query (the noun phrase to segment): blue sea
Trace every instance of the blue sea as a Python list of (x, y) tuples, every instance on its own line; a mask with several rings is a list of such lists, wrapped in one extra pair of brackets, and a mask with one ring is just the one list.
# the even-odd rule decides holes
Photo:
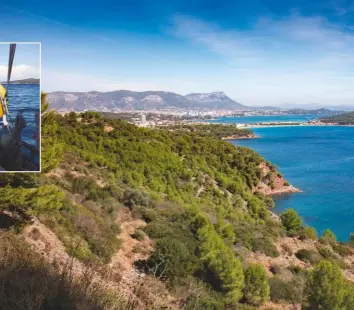
[[(35, 142), (34, 137), (36, 130), (35, 117), (37, 111), (40, 112), (40, 86), (37, 84), (10, 84), (8, 91), (8, 107), (11, 119), (11, 121), (14, 121), (18, 112), (21, 111), (26, 121), (27, 125), (22, 132), (22, 140), (23, 140), (33, 145), (36, 145), (36, 140)], [(32, 162), (39, 165), (40, 161), (39, 154), (34, 153), (29, 151), (28, 148), (23, 147), (23, 151), (26, 157)]]
[[(250, 147), (259, 153), (266, 159), (277, 165), (288, 181), (296, 187), (300, 188), (304, 192), (275, 197), (276, 206), (274, 212), (279, 213), (288, 208), (294, 208), (303, 218), (306, 224), (315, 227), (320, 235), (326, 228), (332, 229), (340, 241), (347, 241), (350, 233), (354, 231), (354, 127), (328, 126), (290, 126), (286, 127), (269, 127), (252, 129), (259, 139), (241, 140), (232, 140), (232, 144)], [(223, 123), (230, 122), (222, 118)], [(266, 121), (263, 116), (262, 121)]]
[(23, 109), (23, 115), (27, 123), (27, 127), (23, 130), (22, 139), (29, 143), (35, 144), (33, 137), (35, 133), (36, 128), (35, 123), (35, 110), (39, 111), (40, 107), (40, 88), (38, 84), (10, 84), (8, 91), (9, 110), (10, 114), (12, 120), (14, 120), (19, 110)]

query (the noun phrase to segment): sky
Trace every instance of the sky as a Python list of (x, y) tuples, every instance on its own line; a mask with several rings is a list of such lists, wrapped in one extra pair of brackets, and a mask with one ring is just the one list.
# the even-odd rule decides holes
[[(15, 2), (7, 0), (2, 7), (2, 22), (7, 28), (1, 35), (3, 41), (42, 41), (42, 90), (47, 91), (107, 91), (125, 89), (138, 91), (153, 90), (171, 91), (184, 95), (191, 92), (203, 92), (222, 91), (236, 101), (249, 106), (289, 106), (295, 104), (329, 106), (354, 105), (354, 4), (348, 1), (336, 0), (321, 1), (307, 0), (267, 0), (227, 1), (192, 0), (188, 1), (164, 0), (136, 1), (130, 0), (89, 2), (83, 3), (75, 0), (55, 2), (34, 0), (30, 1), (19, 0)], [(32, 65), (24, 60), (17, 65)]]
[[(39, 42), (34, 44), (17, 44), (13, 64), (11, 75), (11, 80), (14, 80), (30, 78), (40, 78), (40, 46)], [(10, 45), (9, 43), (0, 43), (0, 81), (6, 81), (8, 72), (9, 53)]]

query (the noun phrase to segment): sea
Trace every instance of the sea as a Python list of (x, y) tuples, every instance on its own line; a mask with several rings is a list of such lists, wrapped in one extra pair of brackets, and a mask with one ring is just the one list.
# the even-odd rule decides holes
[(35, 123), (35, 112), (40, 110), (40, 88), (39, 84), (10, 84), (8, 91), (9, 111), (11, 119), (15, 120), (17, 113), (22, 110), (22, 113), (27, 123), (27, 127), (23, 130), (22, 135), (22, 139), (27, 142), (31, 144), (35, 144), (33, 137), (35, 133), (36, 128)]
[[(235, 140), (229, 141), (235, 145), (250, 147), (259, 153), (266, 159), (277, 165), (288, 181), (297, 188), (301, 189), (302, 193), (289, 194), (275, 197), (275, 213), (279, 213), (288, 208), (294, 208), (302, 217), (305, 224), (315, 227), (320, 235), (327, 228), (331, 229), (340, 241), (349, 241), (349, 233), (354, 233), (354, 127), (332, 126), (286, 126), (284, 127), (273, 127), (253, 128), (252, 131), (260, 138), (245, 140)], [(212, 121), (216, 123), (250, 123), (272, 121), (295, 121), (313, 119), (317, 117), (313, 115), (288, 115), (286, 116), (276, 116), (238, 117), (234, 118), (226, 117)]]
[[(27, 126), (23, 129), (22, 134), (22, 140), (32, 145), (36, 145), (36, 140), (35, 142), (34, 136), (36, 132), (36, 127), (35, 120), (36, 112), (40, 112), (40, 88), (39, 84), (10, 84), (8, 91), (8, 107), (10, 115), (11, 121), (14, 121), (18, 112), (22, 112), (27, 124)], [(40, 164), (40, 159), (39, 154), (30, 152), (28, 148), (22, 147), (23, 151), (28, 160), (38, 165)]]

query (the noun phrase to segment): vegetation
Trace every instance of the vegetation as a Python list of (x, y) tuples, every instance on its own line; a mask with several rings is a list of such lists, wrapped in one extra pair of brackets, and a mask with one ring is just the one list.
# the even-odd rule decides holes
[(332, 230), (326, 229), (323, 233), (320, 239), (321, 242), (325, 244), (332, 244), (336, 242), (336, 238), (335, 234), (331, 231)]
[(316, 229), (312, 227), (306, 226), (306, 228), (305, 226), (301, 232), (300, 238), (303, 240), (307, 239), (316, 240), (318, 238)]
[(244, 296), (248, 303), (255, 305), (260, 305), (269, 300), (270, 289), (266, 272), (263, 266), (258, 264), (255, 264), (248, 267), (245, 272), (245, 277)]
[(10, 232), (5, 232), (0, 230), (0, 287), (1, 309), (8, 310), (17, 309), (21, 310), (34, 309), (80, 309), (85, 310), (104, 309), (131, 310), (136, 309), (137, 304), (137, 300), (124, 301), (123, 297), (120, 293), (114, 292), (106, 285), (102, 283), (98, 287), (93, 280), (94, 270), (87, 268), (86, 272), (79, 278), (74, 280), (72, 273), (72, 267), (69, 263), (62, 270), (43, 260), (40, 255), (31, 250), (27, 243), (21, 238)]
[(208, 137), (218, 138), (218, 139), (230, 137), (236, 138), (239, 137), (243, 138), (244, 137), (254, 137), (253, 132), (247, 129), (242, 129), (238, 128), (234, 125), (218, 124), (201, 124), (185, 123), (183, 124), (169, 125), (163, 128), (175, 132), (184, 132), (194, 134), (199, 136)]
[[(157, 282), (164, 285), (173, 296), (183, 301), (182, 306), (186, 309), (226, 309), (230, 308), (251, 309), (271, 300), (275, 302), (302, 303), (312, 309), (321, 309), (322, 305), (314, 294), (330, 292), (317, 286), (323, 282), (332, 289), (340, 284), (340, 266), (345, 267), (339, 255), (349, 255), (351, 250), (336, 241), (333, 233), (325, 232), (316, 251), (300, 250), (294, 255), (312, 265), (329, 258), (331, 266), (317, 265), (309, 274), (304, 294), (305, 273), (299, 266), (272, 268), (275, 275), (268, 279), (265, 269), (260, 265), (247, 265), (245, 258), (251, 252), (259, 252), (271, 257), (280, 255), (275, 244), (280, 236), (295, 235), (312, 240), (316, 239), (315, 230), (302, 226), (302, 220), (293, 209), (281, 214), (281, 223), (271, 218), (268, 211), (273, 205), (272, 199), (254, 191), (263, 178), (260, 165), (264, 160), (256, 153), (248, 148), (236, 147), (219, 139), (225, 135), (246, 134), (235, 128), (203, 125), (192, 131), (189, 127), (150, 129), (137, 127), (119, 119), (106, 119), (94, 112), (73, 113), (63, 116), (48, 112), (44, 94), (42, 100), (42, 163), (45, 174), (0, 174), (0, 227), (10, 241), (6, 253), (12, 252), (13, 256), (0, 257), (1, 283), (12, 289), (8, 292), (0, 285), (3, 299), (8, 296), (7, 309), (14, 308), (13, 300), (23, 298), (26, 308), (51, 309), (61, 295), (60, 307), (68, 309), (124, 309), (134, 309), (119, 301), (119, 292), (93, 286), (92, 279), (74, 280), (63, 270), (52, 267), (23, 246), (17, 235), (34, 217), (52, 230), (61, 241), (69, 254), (97, 272), (106, 266), (120, 247), (119, 232), (124, 228), (116, 223), (117, 217), (125, 212), (136, 219), (145, 221), (146, 227), (128, 233), (138, 247), (149, 238), (153, 240), (153, 250), (147, 258), (135, 262), (135, 266)], [(353, 299), (351, 285), (331, 297), (324, 296), (323, 300), (333, 297), (342, 309), (349, 309)], [(24, 284), (11, 280), (10, 273), (19, 278), (24, 274)], [(266, 163), (273, 173), (278, 173), (276, 166)], [(40, 238), (40, 232), (34, 230), (33, 234)], [(36, 289), (33, 283), (44, 283)], [(290, 256), (293, 252), (283, 247)]]
[(321, 118), (320, 120), (325, 123), (336, 123), (340, 125), (350, 125), (354, 124), (354, 112), (347, 112), (349, 113), (345, 113), (328, 117), (324, 118)]
[(285, 227), (289, 234), (292, 235), (296, 234), (300, 229), (302, 224), (302, 220), (301, 218), (294, 209), (289, 209), (285, 211), (280, 215), (280, 218), (284, 227)]
[(342, 305), (345, 293), (344, 288), (344, 281), (342, 272), (340, 268), (335, 264), (331, 262), (327, 261), (321, 261), (310, 271), (307, 278), (306, 289), (307, 298), (305, 304), (308, 309), (319, 309), (330, 310), (343, 309)]

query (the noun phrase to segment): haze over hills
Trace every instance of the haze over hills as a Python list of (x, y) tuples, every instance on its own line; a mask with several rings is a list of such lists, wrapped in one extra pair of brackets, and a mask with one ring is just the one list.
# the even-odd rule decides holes
[(347, 111), (354, 110), (349, 106), (337, 106), (325, 107), (318, 104), (287, 104), (279, 107), (267, 106), (246, 106), (230, 98), (223, 92), (197, 93), (191, 93), (184, 96), (173, 92), (157, 91), (145, 91), (141, 92), (126, 90), (116, 90), (118, 91), (102, 92), (95, 91), (87, 92), (65, 92), (61, 91), (49, 93), (48, 98), (51, 103), (51, 108), (60, 112), (67, 112), (74, 111), (78, 112), (85, 111), (116, 112), (122, 111), (177, 110), (198, 110), (209, 111), (213, 110), (242, 111), (274, 111), (275, 114), (278, 111), (287, 111), (288, 114), (327, 114), (332, 112)]
[(51, 103), (51, 108), (60, 111), (83, 111), (87, 110), (111, 112), (122, 110), (146, 110), (171, 108), (182, 109), (205, 109), (244, 110), (249, 108), (231, 99), (223, 92), (199, 93), (193, 93), (183, 96), (172, 92), (154, 91), (137, 92), (126, 90), (120, 90), (108, 92), (53, 92), (48, 94), (48, 98)]
[[(38, 84), (40, 83), (40, 79), (34, 78), (29, 78), (25, 79), (17, 80), (10, 81), (10, 84)], [(2, 81), (4, 82), (1, 82), (1, 84), (6, 84), (6, 81)]]

